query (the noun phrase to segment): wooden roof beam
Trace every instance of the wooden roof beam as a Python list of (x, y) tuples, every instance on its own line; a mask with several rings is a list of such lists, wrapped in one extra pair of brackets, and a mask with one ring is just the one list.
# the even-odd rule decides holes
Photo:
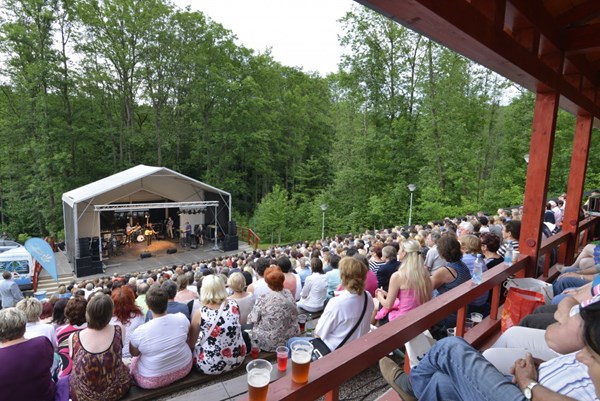
[(571, 28), (565, 30), (564, 39), (565, 52), (567, 56), (591, 50), (600, 50), (600, 24), (590, 24)]
[(599, 16), (600, 16), (600, 2), (596, 0), (588, 0), (580, 4), (571, 8), (567, 11), (555, 17), (555, 21), (560, 28), (564, 28), (573, 25), (578, 25), (583, 24)]
[[(552, 18), (543, 7), (536, 3), (528, 0), (510, 0), (513, 6), (526, 18), (530, 21), (540, 30), (541, 34), (555, 46), (563, 52), (570, 48), (565, 44), (566, 38), (556, 28), (552, 23)], [(589, 66), (584, 57), (571, 60), (583, 75), (596, 85), (600, 85), (600, 81), (598, 76)], [(565, 57), (570, 58), (570, 56), (576, 55), (576, 51), (571, 51), (569, 54), (565, 53)], [(590, 39), (595, 41), (595, 38)]]
[[(355, 0), (360, 3), (443, 45), (469, 58), (532, 91), (554, 89), (562, 95), (560, 102), (562, 106), (574, 114), (585, 111), (595, 116), (600, 116), (600, 103), (592, 101), (562, 77), (562, 70), (557, 71), (546, 64), (540, 57), (529, 52), (517, 43), (506, 33), (465, 0), (404, 0), (400, 1), (384, 0)], [(576, 69), (597, 86), (598, 77), (590, 78), (589, 70)], [(562, 53), (562, 47), (554, 46), (558, 50)], [(596, 118), (596, 124), (600, 125), (600, 121)]]

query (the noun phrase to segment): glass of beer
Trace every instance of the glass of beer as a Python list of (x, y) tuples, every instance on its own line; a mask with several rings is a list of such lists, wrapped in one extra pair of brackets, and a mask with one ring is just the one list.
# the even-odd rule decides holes
[(310, 363), (312, 358), (313, 346), (309, 341), (299, 340), (291, 343), (292, 367), (292, 381), (299, 384), (303, 384), (308, 382), (309, 371)]
[(270, 362), (262, 359), (256, 359), (249, 362), (246, 366), (247, 373), (248, 391), (249, 401), (266, 401), (271, 374), (272, 366)]
[(300, 330), (301, 333), (305, 333), (305, 327), (307, 320), (307, 316), (304, 314), (299, 314), (297, 317)]

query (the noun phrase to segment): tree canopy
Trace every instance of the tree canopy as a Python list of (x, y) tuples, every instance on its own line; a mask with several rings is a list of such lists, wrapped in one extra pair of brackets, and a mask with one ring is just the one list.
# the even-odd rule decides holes
[[(522, 156), (528, 152), (534, 99), (532, 94), (518, 89), (516, 96), (507, 96), (507, 80), (375, 13), (356, 5), (341, 21), (340, 42), (346, 49), (337, 73), (324, 77), (280, 64), (268, 52), (260, 53), (236, 44), (235, 34), (199, 12), (178, 8), (166, 0), (4, 0), (0, 25), (3, 81), (0, 86), (0, 225), (13, 236), (23, 233), (34, 235), (57, 234), (62, 230), (61, 193), (138, 164), (163, 165), (232, 193), (234, 210), (239, 223), (257, 228), (260, 236), (278, 241), (321, 237), (321, 203), (327, 203), (326, 232), (330, 234), (407, 223), (410, 183), (415, 184), (413, 221), (423, 221), (478, 210), (490, 210), (522, 203), (526, 166)], [(557, 126), (550, 193), (556, 194), (566, 189), (575, 119), (562, 111)], [(590, 153), (588, 187), (600, 185), (598, 152)]]

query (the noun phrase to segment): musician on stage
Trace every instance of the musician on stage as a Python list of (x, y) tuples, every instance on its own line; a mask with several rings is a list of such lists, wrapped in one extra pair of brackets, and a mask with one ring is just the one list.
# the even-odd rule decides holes
[(169, 238), (173, 239), (174, 238), (173, 229), (174, 222), (172, 218), (170, 217), (169, 217), (166, 224), (167, 233), (169, 237)]
[(185, 243), (187, 246), (191, 246), (191, 241), (192, 227), (189, 221), (187, 222), (186, 222), (184, 231), (185, 235), (185, 239), (186, 239)]
[(132, 238), (131, 240), (132, 232), (133, 232), (132, 229), (131, 224), (128, 222), (126, 226), (125, 233), (126, 231), (126, 245), (127, 247), (131, 247), (131, 246)]
[(156, 231), (155, 232), (151, 223), (147, 224), (147, 225), (144, 233), (146, 238), (147, 243), (147, 247), (151, 245), (153, 236), (158, 233)]

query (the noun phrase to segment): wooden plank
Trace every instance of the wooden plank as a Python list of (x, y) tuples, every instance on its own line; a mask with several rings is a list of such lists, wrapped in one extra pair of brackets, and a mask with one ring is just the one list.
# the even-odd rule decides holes
[(536, 269), (542, 233), (541, 226), (545, 209), (545, 202), (550, 173), (559, 98), (557, 92), (537, 92), (533, 120), (526, 185), (519, 245), (520, 253), (530, 257), (526, 273), (527, 277), (534, 277)]

